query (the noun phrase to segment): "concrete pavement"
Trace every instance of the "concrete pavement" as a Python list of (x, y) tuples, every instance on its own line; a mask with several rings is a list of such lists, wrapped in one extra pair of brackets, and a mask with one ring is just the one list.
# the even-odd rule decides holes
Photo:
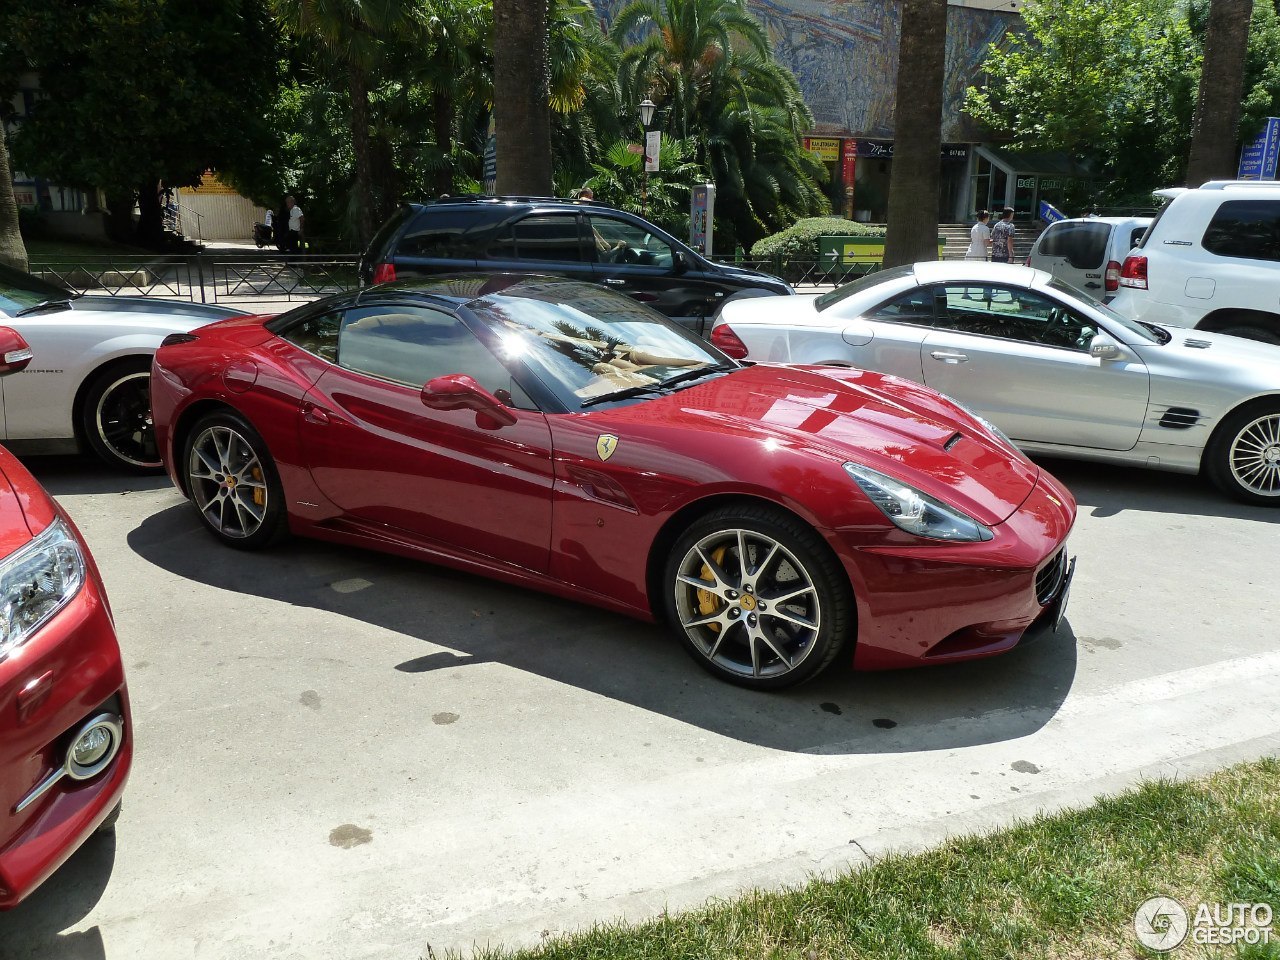
[(188, 505), (160, 479), (118, 478), (83, 460), (29, 461), (82, 527), (102, 568), (115, 609), (134, 701), (137, 759), (116, 839), (89, 845), (24, 906), (0, 918), (0, 958), (408, 958), (475, 943), (524, 943), (595, 920), (640, 918), (753, 886), (792, 883), (872, 856), (1088, 799), (1152, 775), (1190, 775), (1280, 749), (1280, 613), (1272, 602), (1280, 512), (1234, 505), (1192, 478), (1065, 463), (1047, 463), (1079, 496), (1082, 514), (1070, 546), (1080, 559), (1064, 636), (991, 661), (921, 671), (858, 675), (839, 669), (793, 693), (756, 695), (711, 680), (656, 628), (528, 592), (381, 555), (297, 540), (263, 555), (222, 550), (202, 533)]

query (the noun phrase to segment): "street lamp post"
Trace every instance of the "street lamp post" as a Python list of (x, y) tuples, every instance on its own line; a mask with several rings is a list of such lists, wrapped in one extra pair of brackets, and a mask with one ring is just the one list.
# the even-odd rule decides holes
[(642, 155), (642, 215), (647, 218), (647, 187), (648, 165), (648, 132), (657, 106), (647, 97), (638, 105), (638, 111), (642, 126), (642, 144), (643, 148)]

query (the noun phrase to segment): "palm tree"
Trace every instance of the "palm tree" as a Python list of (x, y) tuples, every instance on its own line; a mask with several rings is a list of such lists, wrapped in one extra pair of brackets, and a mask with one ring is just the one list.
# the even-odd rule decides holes
[(548, 49), (548, 0), (494, 0), (494, 109), (497, 133), (497, 193), (516, 195), (549, 195), (552, 189), (552, 170)]
[(1195, 187), (1211, 179), (1233, 178), (1237, 170), (1237, 139), (1253, 0), (1211, 0), (1205, 40), (1203, 65), (1193, 123), (1187, 175), (1187, 185)]
[(947, 0), (905, 0), (902, 7), (896, 94), (894, 159), (891, 167), (886, 238), (883, 265), (887, 267), (937, 258), (937, 238), (940, 179), (942, 106), (946, 42)]
[(356, 230), (361, 246), (366, 245), (374, 233), (376, 210), (374, 198), (370, 133), (371, 117), (371, 78), (385, 53), (388, 40), (403, 36), (407, 28), (415, 25), (420, 6), (412, 0), (271, 0), (276, 17), (296, 35), (312, 40), (344, 77), (350, 99), (350, 132), (353, 162), (353, 194)]
[(13, 191), (13, 183), (2, 119), (0, 121), (0, 263), (25, 272), (28, 267), (28, 258), (20, 232), (17, 206)]

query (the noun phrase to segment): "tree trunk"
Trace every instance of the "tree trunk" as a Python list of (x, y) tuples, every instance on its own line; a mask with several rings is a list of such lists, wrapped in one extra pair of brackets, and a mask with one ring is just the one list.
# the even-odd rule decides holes
[(1196, 187), (1210, 179), (1234, 179), (1238, 169), (1238, 131), (1243, 93), (1245, 65), (1253, 0), (1212, 0), (1205, 38), (1203, 66), (1193, 124), (1186, 185)]
[(547, 0), (494, 0), (494, 104), (497, 140), (497, 194), (549, 196), (553, 190), (550, 126)]
[(433, 131), (436, 144), (442, 155), (442, 164), (435, 175), (434, 191), (438, 195), (453, 193), (452, 134), (453, 100), (447, 90), (436, 89), (433, 93), (432, 101), (433, 113)]
[(159, 182), (155, 179), (148, 179), (139, 187), (137, 200), (139, 217), (136, 227), (136, 239), (139, 245), (151, 249), (161, 249), (165, 246), (163, 212), (159, 192)]
[(28, 258), (19, 227), (18, 210), (13, 190), (13, 181), (5, 139), (3, 121), (0, 121), (0, 263), (24, 272), (28, 270)]
[(937, 259), (937, 244), (941, 159), (941, 128), (947, 16), (947, 0), (905, 0), (902, 7), (896, 97), (894, 156), (891, 165), (884, 267)]
[(362, 67), (352, 64), (349, 69), (350, 89), (352, 106), (351, 115), (351, 128), (354, 169), (355, 224), (360, 250), (364, 249), (371, 240), (375, 231), (369, 120), (370, 108), (367, 75)]

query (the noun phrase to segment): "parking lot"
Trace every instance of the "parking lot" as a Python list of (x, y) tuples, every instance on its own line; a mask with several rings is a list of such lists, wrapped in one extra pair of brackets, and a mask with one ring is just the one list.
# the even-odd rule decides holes
[(1065, 625), (1057, 637), (997, 659), (920, 671), (861, 675), (839, 669), (787, 694), (753, 694), (710, 679), (659, 629), (579, 605), (388, 556), (299, 540), (258, 555), (218, 548), (164, 478), (121, 478), (84, 459), (29, 460), (29, 465), (80, 525), (102, 570), (114, 607), (130, 685), (138, 749), (117, 835), (88, 845), (26, 903), (0, 919), (0, 958), (409, 958), (480, 943), (524, 943), (598, 919), (637, 919), (754, 885), (777, 886), (877, 856), (1117, 790), (1144, 776), (1184, 776), (1280, 749), (1280, 612), (1274, 602), (1280, 512), (1234, 505), (1194, 478), (1077, 464), (1045, 463), (1076, 492), (1082, 511), (1070, 547), (1080, 560)]

